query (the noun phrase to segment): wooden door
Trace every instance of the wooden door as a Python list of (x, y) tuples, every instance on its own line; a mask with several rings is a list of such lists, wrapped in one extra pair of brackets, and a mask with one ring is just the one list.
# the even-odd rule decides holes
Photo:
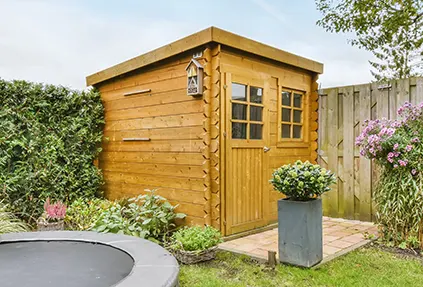
[(265, 187), (268, 180), (265, 176), (265, 172), (268, 168), (267, 163), (267, 156), (269, 136), (267, 104), (268, 100), (268, 81), (239, 76), (232, 74), (226, 74), (225, 80), (226, 120), (226, 222), (226, 235), (242, 232), (266, 225), (267, 221), (266, 215), (268, 200), (268, 191)]

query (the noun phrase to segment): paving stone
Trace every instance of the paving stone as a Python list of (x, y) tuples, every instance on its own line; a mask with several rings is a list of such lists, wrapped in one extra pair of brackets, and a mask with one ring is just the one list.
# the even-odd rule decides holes
[(336, 240), (334, 241), (329, 243), (326, 245), (333, 247), (344, 249), (352, 246), (353, 244), (353, 243), (346, 241), (340, 240)]
[(334, 247), (326, 245), (324, 245), (323, 248), (323, 253), (329, 255), (335, 254), (336, 253), (342, 250), (341, 248)]

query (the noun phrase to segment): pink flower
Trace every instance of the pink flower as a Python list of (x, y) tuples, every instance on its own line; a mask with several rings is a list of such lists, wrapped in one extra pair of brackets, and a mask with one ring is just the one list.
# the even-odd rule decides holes
[(66, 205), (59, 201), (53, 204), (50, 204), (50, 200), (48, 197), (44, 205), (44, 210), (48, 221), (54, 221), (64, 219), (64, 218), (66, 214)]
[(396, 142), (393, 147), (393, 150), (397, 150), (399, 146), (398, 142), (397, 144)]
[(412, 143), (416, 143), (420, 142), (419, 138), (417, 137), (413, 138), (411, 141)]
[(407, 153), (408, 152), (412, 150), (413, 147), (411, 145), (407, 145), (406, 148)]
[(398, 168), (398, 165), (397, 164), (393, 164), (395, 165), (392, 167), (397, 168)]
[(398, 161), (400, 165), (401, 166), (405, 166), (409, 163), (408, 162), (407, 160), (400, 160)]
[(416, 169), (412, 169), (411, 173), (413, 174), (411, 175), (416, 175), (417, 174), (417, 170)]

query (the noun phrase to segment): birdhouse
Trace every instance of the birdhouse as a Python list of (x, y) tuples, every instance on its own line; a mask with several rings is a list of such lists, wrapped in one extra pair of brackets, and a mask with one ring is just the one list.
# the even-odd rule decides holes
[(203, 92), (203, 67), (197, 60), (193, 59), (192, 59), (186, 68), (187, 74), (187, 95), (190, 96), (201, 96)]

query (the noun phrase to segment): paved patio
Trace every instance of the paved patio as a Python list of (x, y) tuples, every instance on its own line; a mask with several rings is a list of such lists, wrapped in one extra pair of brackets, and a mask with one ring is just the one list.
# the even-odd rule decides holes
[[(323, 259), (322, 263), (324, 263), (360, 247), (370, 242), (370, 238), (363, 235), (366, 234), (377, 236), (377, 228), (372, 222), (364, 222), (327, 217), (323, 217)], [(263, 261), (268, 260), (268, 251), (278, 251), (278, 230), (275, 228), (270, 230), (229, 241), (220, 244), (220, 249), (229, 251), (240, 254), (244, 254)]]

